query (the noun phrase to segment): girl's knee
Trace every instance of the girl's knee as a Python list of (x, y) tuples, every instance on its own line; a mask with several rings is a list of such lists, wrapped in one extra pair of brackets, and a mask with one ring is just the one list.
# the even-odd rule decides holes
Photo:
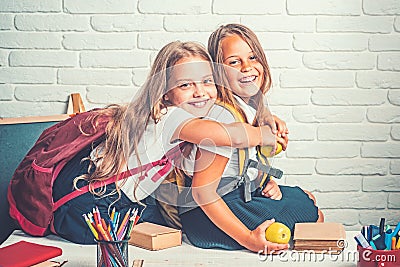
[(306, 190), (303, 189), (303, 190), (308, 196), (312, 201), (313, 199), (314, 204), (316, 204), (316, 198), (315, 197), (310, 191)]
[(317, 222), (321, 222), (320, 223), (324, 222), (324, 215), (320, 209), (318, 209), (318, 218)]
[[(309, 191), (303, 189), (303, 190), (314, 203), (315, 206), (316, 204), (316, 199), (314, 195)], [(317, 222), (324, 222), (324, 215), (320, 209), (318, 209), (318, 218)]]

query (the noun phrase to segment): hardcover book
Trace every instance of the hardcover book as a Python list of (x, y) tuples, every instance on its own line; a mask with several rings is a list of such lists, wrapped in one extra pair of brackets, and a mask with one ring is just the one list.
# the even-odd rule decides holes
[(44, 245), (23, 241), (19, 241), (19, 242), (9, 245), (0, 249), (0, 267), (25, 267), (34, 265), (48, 260), (61, 255), (62, 253), (62, 249), (57, 247)]
[(345, 230), (343, 225), (339, 223), (329, 222), (323, 223), (297, 223), (295, 226), (293, 241), (294, 239), (294, 250), (301, 251), (307, 250), (311, 250), (317, 253), (323, 253), (340, 254), (346, 246), (346, 235)]

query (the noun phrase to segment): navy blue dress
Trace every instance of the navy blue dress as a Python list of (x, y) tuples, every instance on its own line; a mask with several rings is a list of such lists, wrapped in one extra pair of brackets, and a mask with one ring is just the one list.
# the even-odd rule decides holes
[[(287, 225), (293, 232), (295, 223), (304, 222), (316, 222), (318, 219), (318, 209), (314, 203), (302, 189), (298, 187), (280, 186), (282, 196), (282, 200), (275, 200), (265, 197), (253, 192), (251, 201), (244, 202), (244, 187), (243, 185), (222, 197), (228, 206), (232, 211), (240, 220), (244, 224), (252, 231), (258, 226), (265, 221), (273, 218), (277, 221)], [(236, 250), (245, 248), (232, 238), (226, 234), (216, 226), (213, 223), (206, 215), (199, 206), (198, 207), (180, 215), (183, 230), (191, 243), (196, 246), (202, 248), (220, 248), (230, 250)]]

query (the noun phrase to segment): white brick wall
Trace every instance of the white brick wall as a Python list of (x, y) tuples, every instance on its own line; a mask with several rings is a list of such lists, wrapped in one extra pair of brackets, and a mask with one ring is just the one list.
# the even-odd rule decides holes
[(157, 50), (171, 40), (195, 40), (205, 44), (209, 35), (218, 25), (233, 22), (246, 24), (256, 32), (267, 54), (271, 67), (274, 86), (269, 95), (271, 109), (288, 123), (291, 139), (288, 150), (274, 159), (272, 163), (285, 171), (283, 183), (301, 186), (314, 192), (320, 206), (325, 212), (327, 221), (341, 221), (350, 229), (358, 229), (363, 224), (377, 223), (380, 217), (386, 217), (391, 225), (400, 220), (400, 6), (398, 0), (249, 0), (245, 2), (236, 0), (28, 0), (0, 0), (0, 117), (7, 117), (61, 113), (65, 112), (68, 93), (77, 92), (83, 94), (85, 105), (89, 108), (124, 102), (135, 94), (144, 80)]

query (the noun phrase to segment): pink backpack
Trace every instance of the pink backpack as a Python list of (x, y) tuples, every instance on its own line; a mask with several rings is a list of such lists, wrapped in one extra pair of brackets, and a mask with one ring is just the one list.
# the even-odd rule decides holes
[[(54, 203), (52, 196), (52, 186), (59, 173), (66, 163), (75, 156), (78, 152), (104, 137), (105, 132), (105, 128), (109, 119), (107, 116), (100, 116), (95, 130), (90, 122), (86, 120), (93, 111), (88, 112), (80, 113), (54, 125), (44, 131), (16, 169), (10, 182), (8, 189), (7, 197), (10, 205), (10, 215), (19, 225), (26, 232), (35, 236), (43, 236), (49, 233), (49, 227), (52, 221), (54, 211), (68, 200), (63, 198)], [(94, 133), (91, 135), (85, 135), (80, 132), (79, 124), (86, 133)]]
[[(9, 211), (10, 215), (26, 233), (35, 236), (45, 236), (51, 232), (57, 234), (54, 229), (53, 224), (53, 212), (68, 201), (85, 193), (88, 192), (88, 186), (75, 190), (54, 203), (52, 195), (52, 189), (54, 182), (61, 170), (70, 159), (83, 149), (93, 145), (105, 138), (105, 129), (110, 118), (105, 115), (99, 115), (96, 127), (95, 129), (91, 122), (86, 119), (96, 111), (94, 110), (81, 113), (58, 123), (45, 130), (28, 153), (24, 158), (17, 168), (9, 184), (7, 195), (10, 207)], [(156, 165), (163, 166), (153, 179), (158, 180), (172, 169), (173, 166), (168, 158), (176, 156), (180, 149), (173, 149), (166, 154), (162, 159), (111, 177), (105, 181), (94, 184), (94, 189), (106, 184), (114, 183), (118, 179), (123, 179), (142, 170), (147, 176), (147, 171)], [(92, 133), (88, 135), (82, 134), (79, 125), (85, 133)]]

